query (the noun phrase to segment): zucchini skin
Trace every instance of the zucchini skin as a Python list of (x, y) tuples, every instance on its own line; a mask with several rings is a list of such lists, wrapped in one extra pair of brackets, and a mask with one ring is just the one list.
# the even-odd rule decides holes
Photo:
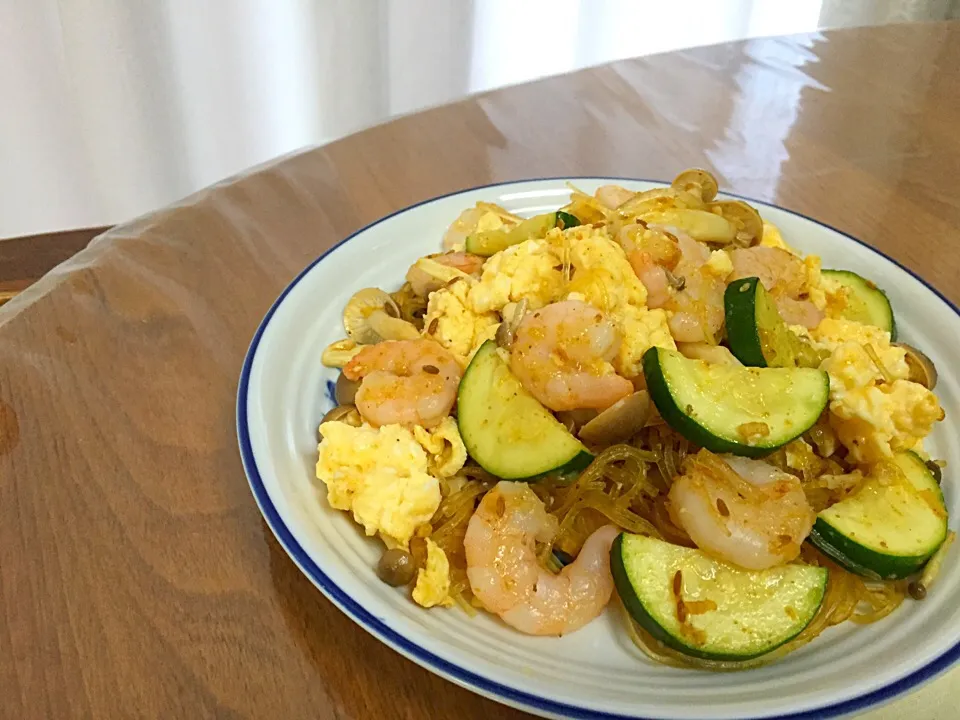
[(919, 570), (932, 553), (919, 556), (893, 556), (877, 553), (851, 540), (818, 516), (808, 540), (818, 549), (836, 562), (855, 574), (872, 579), (892, 580), (905, 578)]
[(588, 451), (584, 450), (579, 453), (566, 463), (562, 465), (532, 476), (517, 478), (510, 478), (511, 481), (518, 482), (534, 482), (550, 476), (571, 476), (571, 481), (573, 475), (578, 475), (588, 467), (596, 457)]
[(580, 221), (575, 215), (559, 209), (556, 214), (556, 226), (560, 226), (561, 220), (565, 229), (582, 225)]
[(741, 443), (716, 435), (693, 419), (677, 406), (670, 391), (667, 381), (663, 374), (657, 347), (652, 347), (644, 354), (642, 364), (649, 392), (654, 403), (664, 420), (682, 435), (692, 442), (715, 453), (729, 453), (746, 457), (761, 458), (795, 439), (804, 433), (809, 427), (800, 426), (796, 434), (774, 445), (766, 446)]
[(926, 468), (922, 459), (912, 451), (906, 451), (905, 456), (913, 462), (915, 471), (927, 474), (931, 491), (935, 488), (941, 506), (945, 514), (942, 526), (942, 532), (939, 542), (923, 553), (908, 555), (899, 555), (884, 553), (853, 540), (825, 519), (818, 516), (808, 540), (822, 552), (853, 573), (872, 579), (892, 580), (905, 578), (920, 570), (941, 545), (947, 534), (947, 516), (942, 494), (936, 481)]
[[(507, 248), (529, 239), (540, 239), (551, 229), (563, 224), (564, 229), (579, 226), (580, 222), (576, 216), (563, 210), (559, 210), (525, 219), (516, 227), (509, 230), (497, 230), (470, 234), (467, 238), (465, 244), (467, 252), (489, 257)], [(524, 236), (514, 237), (510, 234), (519, 228), (524, 228), (524, 223), (527, 223), (526, 228), (529, 232)]]
[[(616, 590), (628, 613), (634, 621), (646, 630), (650, 635), (663, 644), (688, 656), (707, 660), (730, 661), (745, 661), (766, 655), (781, 647), (798, 636), (816, 616), (816, 611), (812, 614), (809, 620), (793, 634), (785, 638), (780, 642), (755, 653), (746, 653), (740, 654), (707, 652), (682, 642), (662, 627), (648, 611), (634, 590), (624, 565), (623, 556), (623, 544), (626, 533), (621, 533), (615, 540), (611, 549), (611, 569)], [(825, 594), (826, 579), (820, 599), (821, 605)]]
[[(869, 280), (852, 271), (832, 269), (825, 269), (820, 272), (827, 277), (832, 279), (852, 292), (859, 294), (869, 293), (873, 296), (868, 300), (862, 300), (864, 304), (869, 306), (880, 299), (885, 306), (886, 321), (881, 324), (871, 323), (889, 332), (891, 343), (897, 340), (897, 329), (895, 316), (890, 302), (886, 292)], [(848, 318), (862, 323), (862, 319)]]
[(634, 591), (623, 563), (623, 543), (625, 534), (621, 533), (616, 539), (611, 549), (611, 569), (616, 590), (629, 615), (654, 638), (665, 645), (686, 654), (703, 659), (727, 660), (732, 659), (750, 659), (739, 657), (719, 656), (703, 652), (679, 642), (658, 623), (648, 612)]
[(762, 345), (757, 325), (756, 314), (756, 296), (759, 279), (755, 277), (747, 277), (728, 284), (724, 294), (725, 320), (729, 347), (738, 360), (746, 366), (759, 367), (767, 367), (767, 362), (762, 351)]
[[(530, 482), (551, 475), (572, 475), (587, 467), (594, 459), (593, 455), (526, 391), (497, 354), (495, 341), (487, 341), (477, 352), (465, 372), (458, 389), (458, 427), (468, 454), (482, 467), (496, 477), (517, 482)], [(513, 418), (526, 419), (525, 427), (541, 430), (546, 435), (526, 438), (511, 434), (504, 435), (503, 413), (503, 409), (514, 410), (506, 414)], [(511, 399), (502, 394), (504, 389), (502, 383), (508, 383), (510, 387), (507, 392)], [(556, 452), (561, 445), (563, 452)], [(547, 455), (549, 462), (542, 462)]]

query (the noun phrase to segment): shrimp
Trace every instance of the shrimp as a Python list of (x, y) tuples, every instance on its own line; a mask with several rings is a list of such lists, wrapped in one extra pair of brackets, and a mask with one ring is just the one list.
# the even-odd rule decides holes
[[(648, 291), (647, 306), (653, 308), (663, 308), (672, 312), (668, 323), (672, 336), (679, 342), (715, 342), (724, 320), (724, 308), (723, 297), (726, 285), (725, 278), (718, 276), (706, 265), (710, 258), (710, 250), (681, 231), (650, 225), (640, 237), (637, 246), (628, 252), (628, 257), (635, 272)], [(672, 245), (664, 245), (663, 238), (667, 238)]]
[(362, 418), (373, 426), (393, 424), (418, 425), (428, 428), (438, 425), (450, 412), (455, 402), (462, 371), (455, 357), (435, 341), (421, 339), (417, 340), (388, 341), (366, 346), (343, 367), (343, 374), (350, 380), (362, 380), (355, 396), (355, 403)]
[(684, 474), (674, 479), (669, 494), (669, 513), (674, 522), (685, 531), (700, 549), (714, 556), (747, 569), (761, 570), (791, 561), (799, 555), (802, 543), (811, 531), (816, 515), (807, 500), (799, 479), (761, 461), (725, 455), (721, 456), (702, 450), (684, 461)]
[[(483, 257), (460, 251), (434, 255), (423, 258), (410, 267), (406, 275), (406, 280), (410, 283), (412, 292), (420, 297), (426, 297), (432, 292), (439, 289), (453, 278), (444, 274), (440, 276), (436, 273), (429, 272), (422, 261), (429, 260), (446, 268), (452, 268), (468, 276), (479, 276), (480, 272), (485, 261)], [(455, 277), (463, 277), (456, 274), (451, 274)]]
[(537, 562), (536, 542), (549, 543), (557, 533), (559, 526), (556, 517), (548, 514), (542, 502), (526, 483), (501, 481), (484, 496), (468, 524), (464, 540), (468, 578), (473, 594), (485, 607), (515, 629), (531, 635), (563, 635), (579, 629), (601, 614), (609, 601), (614, 587), (609, 558), (612, 544), (620, 530), (612, 525), (601, 527), (588, 537), (576, 559), (555, 575)]
[(781, 316), (788, 325), (802, 325), (808, 328), (816, 327), (825, 315), (810, 301), (806, 298), (807, 268), (801, 258), (782, 248), (756, 246), (749, 248), (740, 248), (733, 250), (730, 254), (734, 270), (731, 276), (731, 281), (747, 277), (758, 277), (763, 286), (774, 298)]
[(516, 331), (510, 358), (510, 367), (526, 389), (544, 405), (554, 411), (588, 408), (603, 410), (634, 391), (630, 380), (616, 374), (609, 362), (617, 353), (621, 339), (617, 327), (594, 307), (579, 300), (569, 300), (548, 305), (525, 316)]
[(809, 329), (815, 328), (825, 318), (825, 313), (814, 305), (809, 299), (796, 299), (784, 296), (780, 296), (775, 299), (778, 311), (787, 325), (799, 325)]
[(631, 224), (623, 227), (619, 233), (620, 243), (627, 252), (629, 262), (648, 292), (647, 302), (649, 307), (655, 308), (664, 306), (672, 296), (676, 280), (671, 278), (671, 273), (682, 258), (677, 236), (655, 229), (650, 229), (644, 224)]

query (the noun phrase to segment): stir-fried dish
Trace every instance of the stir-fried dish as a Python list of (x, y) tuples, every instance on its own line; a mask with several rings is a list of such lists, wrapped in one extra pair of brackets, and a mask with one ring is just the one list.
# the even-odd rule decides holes
[(523, 219), (494, 204), (479, 203), (456, 218), (443, 236), (443, 251), (416, 260), (399, 289), (363, 288), (350, 299), (342, 317), (347, 337), (325, 349), (323, 363), (341, 369), (334, 408), (321, 423), (317, 476), (333, 509), (345, 510), (385, 547), (375, 572), (386, 584), (408, 588), (413, 601), (426, 608), (457, 607), (472, 615), (487, 611), (521, 633), (560, 636), (584, 627), (613, 604), (622, 610), (623, 628), (650, 657), (672, 665), (736, 670), (781, 657), (839, 622), (871, 623), (929, 592), (953, 537), (940, 487), (944, 463), (928, 455), (922, 442), (944, 415), (935, 393), (936, 367), (920, 350), (896, 341), (895, 315), (883, 290), (853, 271), (822, 269), (819, 257), (800, 254), (747, 202), (717, 199), (717, 181), (704, 170), (687, 170), (668, 187), (639, 192), (608, 184), (591, 195), (572, 188), (571, 202), (554, 212)]

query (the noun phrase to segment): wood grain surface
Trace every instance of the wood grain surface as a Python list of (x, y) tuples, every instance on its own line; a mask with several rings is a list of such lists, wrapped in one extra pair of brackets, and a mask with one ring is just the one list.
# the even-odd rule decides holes
[[(252, 334), (271, 302), (304, 265), (345, 235), (380, 216), (432, 196), (484, 183), (538, 176), (598, 174), (670, 179), (678, 169), (699, 164), (717, 173), (723, 188), (776, 202), (857, 235), (920, 273), (955, 301), (960, 301), (956, 175), (960, 157), (960, 25), (935, 23), (755, 40), (633, 60), (512, 88), (396, 120), (200, 193), (175, 206), (111, 231), (0, 309), (0, 715), (4, 718), (412, 718), (518, 718), (526, 716), (458, 688), (395, 654), (343, 616), (304, 578), (271, 536), (249, 492), (237, 451), (234, 414), (239, 368)], [(943, 690), (960, 676), (954, 674), (870, 717), (949, 718), (958, 705)]]
[(110, 228), (104, 227), (82, 229), (5, 239), (0, 239), (0, 305), (33, 283), (57, 265), (73, 256), (87, 245), (93, 238)]

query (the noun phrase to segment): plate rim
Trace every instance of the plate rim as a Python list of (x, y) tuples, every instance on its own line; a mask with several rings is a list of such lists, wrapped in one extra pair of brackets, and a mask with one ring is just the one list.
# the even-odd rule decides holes
[[(256, 463), (250, 439), (247, 402), (251, 370), (263, 334), (273, 316), (287, 296), (312, 269), (336, 250), (369, 229), (398, 215), (438, 200), (478, 190), (507, 187), (524, 183), (593, 180), (625, 181), (667, 184), (666, 180), (620, 176), (589, 175), (555, 176), (523, 178), (467, 187), (421, 200), (396, 210), (357, 229), (323, 252), (295, 276), (271, 305), (256, 329), (245, 355), (238, 384), (236, 417), (238, 441), (242, 464), (252, 493), (262, 515), (273, 535), (300, 570), (337, 608), (363, 629), (395, 651), (429, 671), (482, 696), (520, 709), (583, 720), (659, 720), (651, 716), (627, 715), (592, 709), (553, 700), (504, 685), (447, 660), (403, 636), (362, 606), (323, 572), (296, 539), (281, 517), (268, 493)], [(960, 641), (913, 672), (887, 685), (846, 700), (807, 710), (779, 715), (755, 715), (743, 720), (810, 720), (841, 717), (860, 712), (905, 695), (942, 674), (960, 660)], [(932, 284), (891, 256), (842, 230), (803, 213), (742, 194), (725, 191), (721, 194), (780, 210), (837, 233), (892, 263), (912, 277), (935, 295), (959, 318), (960, 309)]]

